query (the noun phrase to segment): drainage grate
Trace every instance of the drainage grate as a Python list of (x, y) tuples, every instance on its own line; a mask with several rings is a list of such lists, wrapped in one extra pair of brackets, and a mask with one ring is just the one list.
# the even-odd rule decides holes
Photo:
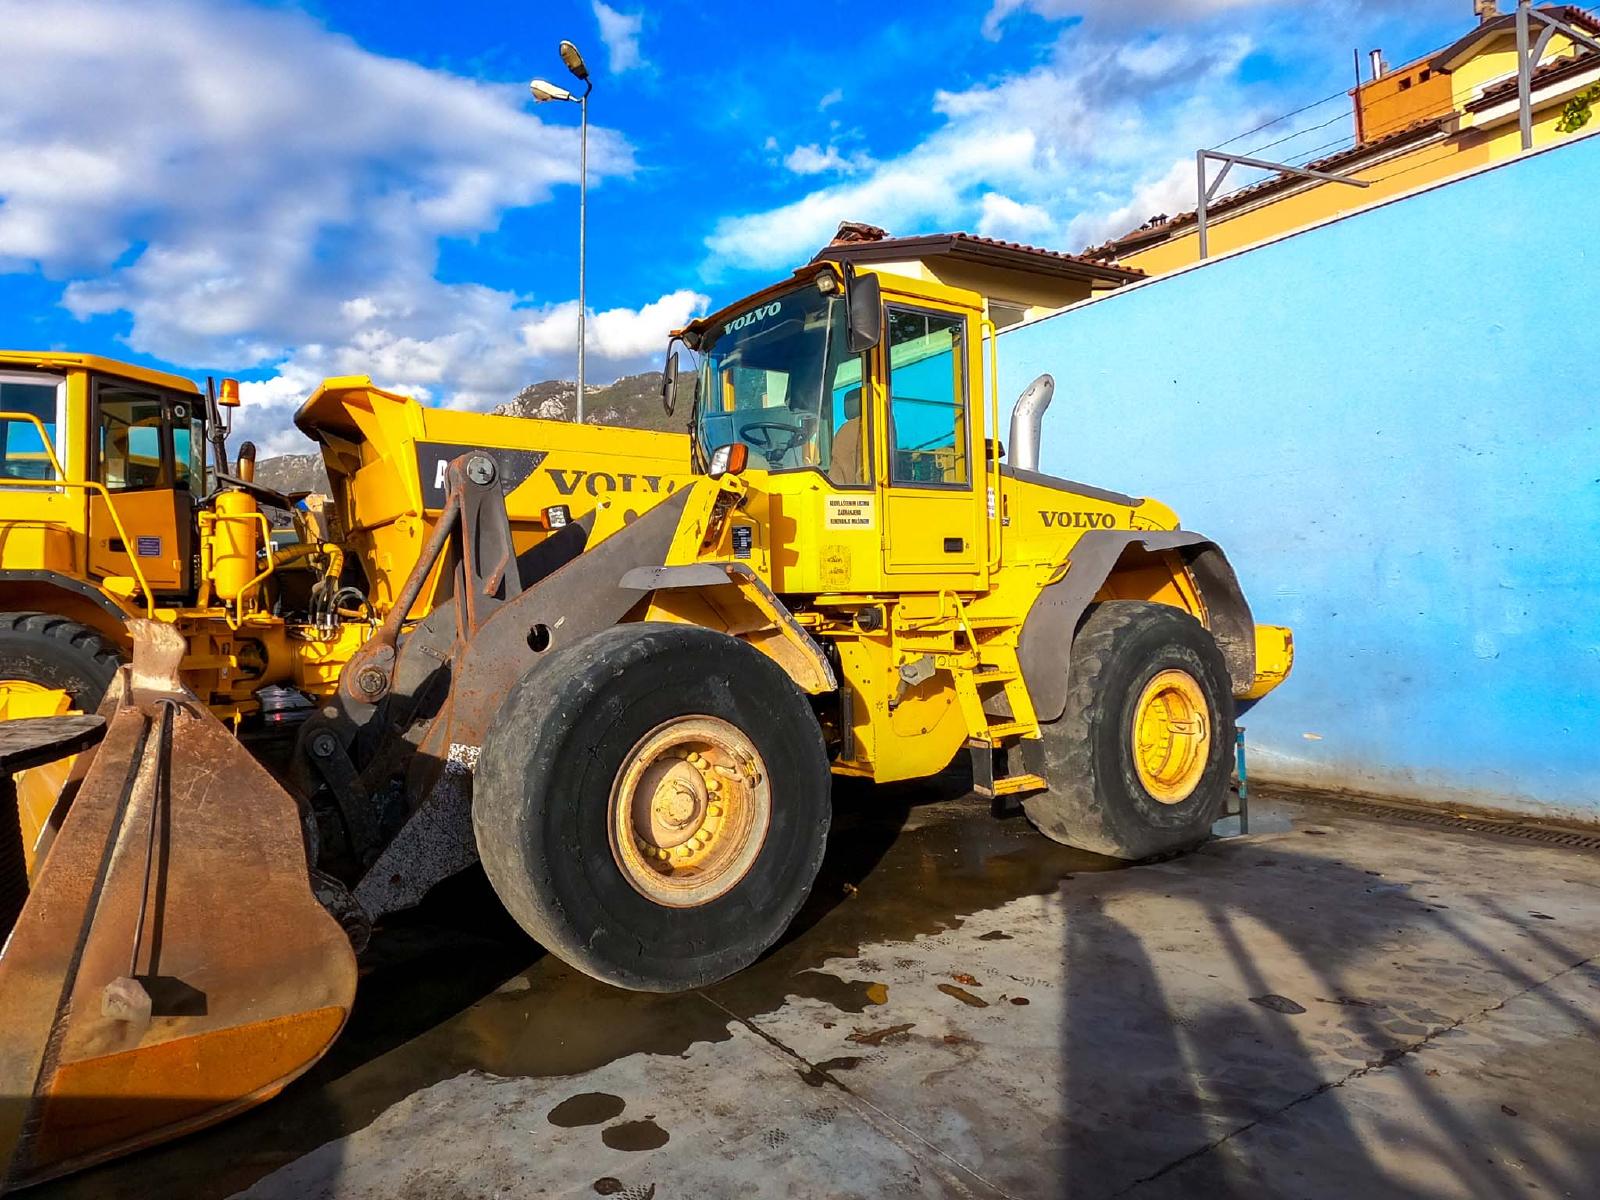
[(1325, 807), (1378, 818), (1502, 836), (1564, 847), (1600, 851), (1600, 833), (1592, 833), (1563, 827), (1458, 815), (1447, 811), (1424, 808), (1331, 792), (1290, 790), (1262, 787), (1251, 791), (1262, 797), (1319, 807)]

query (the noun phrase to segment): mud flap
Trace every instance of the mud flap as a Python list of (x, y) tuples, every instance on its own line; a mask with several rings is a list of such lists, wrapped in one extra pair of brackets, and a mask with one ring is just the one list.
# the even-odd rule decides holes
[(347, 1020), (356, 987), (355, 955), (337, 921), (314, 899), (296, 803), (175, 677), (184, 639), (170, 625), (136, 620), (134, 662), (120, 671), (103, 707), (108, 729), (41, 867), (0, 963), (0, 1189), (30, 1184), (208, 1125), (272, 1096), (322, 1057)]

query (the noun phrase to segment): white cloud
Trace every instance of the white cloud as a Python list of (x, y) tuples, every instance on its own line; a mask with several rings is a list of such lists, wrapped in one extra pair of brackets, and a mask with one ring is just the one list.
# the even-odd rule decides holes
[(825, 149), (814, 143), (796, 146), (783, 160), (784, 167), (795, 174), (807, 175), (831, 172), (854, 173), (872, 165), (872, 159), (860, 153), (846, 156), (834, 145), (830, 144)]
[(1078, 17), (1089, 23), (1101, 23), (1123, 28), (1208, 19), (1227, 12), (1278, 3), (1283, 0), (994, 0), (982, 26), (983, 35), (993, 40), (998, 37), (1004, 21), (1014, 12), (1027, 10), (1051, 21)]
[(1196, 203), (1197, 183), (1194, 158), (1186, 157), (1175, 161), (1166, 174), (1137, 185), (1130, 200), (1107, 208), (1089, 208), (1075, 216), (1067, 227), (1066, 241), (1072, 247), (1094, 246), (1133, 230), (1154, 217), (1174, 215), (1192, 209)]
[[(617, 308), (589, 314), (585, 339), (588, 352), (610, 362), (630, 362), (663, 353), (669, 331), (684, 325), (694, 316), (704, 312), (710, 297), (682, 288), (638, 309)], [(529, 350), (541, 356), (570, 350), (577, 341), (577, 302), (564, 302), (541, 312), (521, 325), (521, 337)]]
[[(127, 313), (129, 345), (166, 361), (236, 372), (276, 369), (269, 383), (252, 385), (242, 430), (286, 439), (286, 409), (325, 373), (367, 373), (445, 403), (474, 406), (499, 402), (546, 369), (570, 371), (571, 345), (544, 360), (526, 345), (521, 328), (546, 308), (511, 292), (435, 278), (440, 239), (492, 233), (507, 209), (543, 202), (558, 185), (577, 183), (575, 129), (546, 125), (526, 110), (522, 84), (483, 84), (368, 52), (293, 10), (214, 0), (57, 0), (49, 5), (0, 3), (0, 42), (8, 52), (0, 80), (0, 271), (37, 271), (64, 284), (63, 303), (78, 317)], [(590, 179), (600, 184), (633, 171), (632, 150), (615, 131), (590, 129)], [(599, 369), (638, 367), (638, 339), (627, 354), (598, 349)]]
[[(470, 285), (437, 286), (415, 298), (423, 302), (400, 310), (375, 305), (366, 297), (351, 301), (360, 318), (334, 342), (301, 345), (266, 381), (245, 384), (238, 425), (240, 436), (253, 437), (267, 454), (306, 448), (289, 422), (294, 410), (325, 376), (370, 374), (380, 386), (459, 409), (486, 409), (509, 399), (529, 381), (552, 375), (572, 377), (577, 337), (577, 306), (575, 300), (540, 306), (522, 304), (512, 294)], [(590, 313), (586, 333), (589, 380), (599, 383), (658, 364), (670, 331), (707, 309), (708, 296), (680, 289), (636, 309), (621, 307)]]
[(844, 94), (842, 88), (835, 87), (820, 98), (818, 105), (818, 111), (824, 111), (830, 107), (842, 101)]
[(623, 14), (599, 0), (593, 0), (592, 7), (599, 26), (601, 38), (609, 53), (610, 69), (613, 74), (619, 74), (644, 65), (639, 43), (643, 21), (643, 14)]
[(1040, 205), (1021, 203), (1002, 194), (991, 192), (982, 195), (977, 231), (981, 236), (1023, 242), (1040, 237), (1053, 231), (1056, 226), (1055, 219), (1047, 209)]
[(977, 181), (996, 176), (1014, 177), (1024, 173), (1035, 152), (1035, 136), (1026, 129), (984, 137), (937, 136), (901, 158), (877, 165), (862, 181), (831, 185), (773, 210), (719, 221), (706, 243), (713, 256), (707, 272), (715, 275), (717, 260), (764, 270), (779, 269), (801, 263), (827, 241), (841, 220), (863, 220), (903, 233), (909, 224), (958, 222), (965, 208), (960, 193)]
[(1051, 61), (1028, 72), (958, 91), (937, 91), (932, 98), (933, 116), (942, 122), (918, 145), (770, 211), (727, 217), (717, 223), (706, 242), (710, 255), (704, 272), (714, 279), (728, 265), (769, 270), (791, 266), (815, 253), (842, 220), (861, 220), (904, 234), (975, 227), (1002, 236), (1039, 240), (1062, 230), (1085, 208), (1113, 209), (1146, 178), (1150, 162), (1165, 163), (1244, 128), (1258, 111), (1236, 82), (1237, 68), (1254, 43), (1242, 34), (1226, 31), (1101, 41), (1077, 35), (1059, 44)]

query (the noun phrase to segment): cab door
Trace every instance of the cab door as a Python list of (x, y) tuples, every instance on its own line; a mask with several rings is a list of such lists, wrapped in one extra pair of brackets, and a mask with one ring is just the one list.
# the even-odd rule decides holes
[(189, 592), (195, 498), (190, 489), (194, 472), (194, 399), (143, 386), (112, 380), (98, 380), (94, 389), (94, 418), (90, 458), (99, 481), (107, 488), (122, 526), (120, 532), (103, 496), (92, 492), (89, 500), (90, 572), (96, 576), (134, 576), (133, 559), (153, 592), (168, 594)]
[(986, 525), (974, 481), (973, 448), (981, 443), (981, 428), (974, 428), (972, 404), (974, 361), (971, 321), (965, 312), (888, 301), (886, 307), (882, 353), (887, 462), (881, 485), (885, 517), (883, 549), (885, 572), (896, 575), (929, 575), (929, 587), (974, 586), (987, 566)]

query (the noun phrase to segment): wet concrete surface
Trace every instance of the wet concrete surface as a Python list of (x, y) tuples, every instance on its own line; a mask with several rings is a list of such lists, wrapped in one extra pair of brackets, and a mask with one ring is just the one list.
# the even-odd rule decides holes
[(828, 859), (811, 901), (782, 945), (746, 973), (680, 997), (628, 994), (594, 982), (538, 951), (502, 913), (479, 874), (468, 874), (376, 937), (350, 1028), (327, 1059), (279, 1098), (230, 1124), (33, 1192), (40, 1197), (229, 1196), (631, 1196), (1407, 1196), (1600, 1195), (1600, 966), (1600, 855), (1487, 835), (1371, 820), (1277, 796), (1256, 804), (1250, 837), (1219, 840), (1178, 861), (1128, 868), (1057, 846), (946, 784), (842, 794)]

